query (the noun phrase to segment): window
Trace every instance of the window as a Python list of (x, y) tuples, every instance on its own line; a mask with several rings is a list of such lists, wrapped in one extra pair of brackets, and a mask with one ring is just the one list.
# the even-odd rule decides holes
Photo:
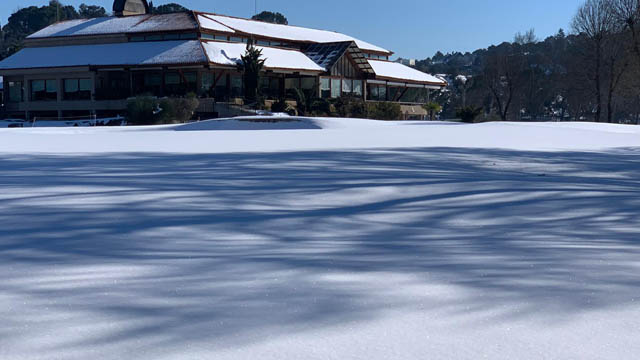
[(178, 85), (181, 83), (180, 76), (177, 72), (175, 73), (166, 73), (165, 76), (165, 85)]
[(197, 76), (196, 72), (165, 72), (164, 77), (165, 91), (166, 95), (184, 95), (189, 92), (196, 92), (197, 88)]
[(218, 75), (217, 80), (218, 80), (214, 87), (215, 89), (215, 99), (219, 101), (221, 101), (227, 99), (229, 95), (228, 93), (227, 84), (228, 75), (221, 75), (223, 76)]
[(145, 37), (143, 36), (132, 36), (130, 39), (131, 42), (140, 42), (145, 40)]
[(57, 101), (57, 80), (32, 80), (31, 83), (31, 101)]
[(195, 33), (187, 33), (183, 34), (180, 34), (180, 39), (187, 39), (185, 40), (197, 39), (197, 34)]
[(231, 97), (241, 97), (243, 94), (243, 85), (242, 76), (238, 75), (232, 75), (231, 78)]
[(230, 37), (230, 41), (233, 42), (246, 42), (246, 39), (238, 37)]
[(145, 39), (147, 41), (158, 41), (163, 39), (162, 35), (149, 35), (151, 36), (146, 36)]
[(367, 88), (368, 89), (368, 93), (367, 100), (380, 101), (386, 101), (387, 97), (386, 96), (386, 90), (387, 90), (386, 86), (382, 85), (373, 84), (369, 84)]
[(215, 38), (215, 36), (211, 34), (208, 34), (204, 33), (200, 36), (204, 39), (210, 40), (214, 40)]
[(157, 72), (148, 72), (134, 71), (132, 76), (134, 85), (134, 94), (138, 94), (149, 93), (156, 96), (162, 96), (162, 86), (163, 78), (161, 73)]
[(311, 77), (305, 77), (301, 79), (301, 88), (304, 90), (312, 90), (315, 88), (316, 84), (315, 78)]
[(180, 39), (180, 34), (167, 34), (163, 36), (164, 41), (165, 40), (176, 40)]
[(339, 79), (331, 79), (331, 97), (333, 98), (337, 98), (341, 96), (341, 80)]
[(213, 72), (203, 72), (202, 75), (200, 92), (201, 94), (205, 94), (212, 98), (213, 95), (213, 85), (214, 87), (215, 76)]
[(228, 41), (228, 37), (227, 36), (219, 35), (215, 35), (214, 38), (215, 40), (224, 41)]
[(321, 78), (320, 81), (320, 89), (321, 97), (324, 98), (329, 98), (331, 94), (331, 88), (330, 79), (328, 78)]
[(351, 95), (352, 91), (352, 87), (353, 83), (351, 79), (343, 79), (342, 82), (342, 90), (343, 94), (347, 96)]
[(8, 97), (9, 102), (20, 102), (24, 101), (24, 95), (23, 82), (21, 81), (11, 81), (8, 83), (9, 91), (9, 99)]
[(277, 99), (281, 97), (280, 90), (280, 83), (282, 79), (280, 78), (265, 76), (260, 78), (260, 93), (269, 99)]
[(256, 43), (257, 45), (262, 46), (269, 46), (270, 44), (270, 42), (268, 41), (258, 40)]
[(91, 79), (64, 79), (64, 100), (91, 100)]
[(387, 89), (387, 95), (388, 101), (398, 101), (398, 99), (402, 94), (403, 88), (389, 86)]
[(353, 94), (357, 96), (362, 96), (363, 94), (363, 84), (362, 80), (353, 80)]

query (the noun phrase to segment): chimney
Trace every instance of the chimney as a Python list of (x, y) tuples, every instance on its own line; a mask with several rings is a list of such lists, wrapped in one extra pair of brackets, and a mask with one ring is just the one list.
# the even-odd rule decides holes
[(113, 14), (118, 17), (127, 16), (149, 14), (150, 10), (149, 6), (146, 0), (114, 0), (113, 7)]

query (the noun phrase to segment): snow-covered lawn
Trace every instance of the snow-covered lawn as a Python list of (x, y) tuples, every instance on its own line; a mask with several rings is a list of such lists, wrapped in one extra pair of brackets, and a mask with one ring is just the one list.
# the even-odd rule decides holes
[(600, 359), (637, 359), (640, 349), (640, 127), (590, 124), (527, 124), (499, 123), (472, 125), (412, 122), (392, 123), (359, 120), (293, 119), (287, 122), (216, 121), (178, 126), (105, 128), (0, 129), (0, 359)]

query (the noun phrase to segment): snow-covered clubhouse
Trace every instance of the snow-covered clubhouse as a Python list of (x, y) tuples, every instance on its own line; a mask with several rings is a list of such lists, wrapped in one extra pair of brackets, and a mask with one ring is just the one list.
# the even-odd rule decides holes
[(391, 101), (401, 103), (405, 115), (420, 114), (422, 110), (417, 104), (426, 103), (430, 91), (447, 85), (443, 80), (389, 60), (393, 52), (367, 42), (336, 32), (276, 24), (195, 11), (168, 14), (150, 15), (145, 0), (115, 0), (113, 17), (65, 21), (54, 24), (28, 37), (23, 49), (0, 63), (0, 75), (4, 76), (6, 115), (16, 118), (50, 117), (55, 118), (92, 115), (100, 117), (122, 114), (126, 107), (126, 99), (139, 94), (148, 93), (158, 96), (179, 96), (193, 91), (200, 99), (198, 112), (204, 115), (222, 114), (241, 102), (243, 81), (237, 66), (249, 40), (262, 50), (266, 63), (260, 85), (261, 93), (268, 99), (286, 98), (292, 89), (297, 88), (322, 98), (335, 98), (348, 95), (360, 97), (368, 101)]

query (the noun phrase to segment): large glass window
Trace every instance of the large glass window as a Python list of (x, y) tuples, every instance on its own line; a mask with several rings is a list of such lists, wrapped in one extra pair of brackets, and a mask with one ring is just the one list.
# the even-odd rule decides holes
[(24, 101), (24, 93), (23, 82), (21, 81), (10, 81), (9, 83), (8, 81), (9, 95), (9, 99), (8, 97), (9, 102), (20, 102)]
[(339, 79), (331, 79), (331, 97), (333, 98), (337, 98), (341, 96), (341, 80)]
[(223, 76), (218, 75), (216, 78), (217, 82), (214, 87), (215, 89), (215, 99), (219, 101), (223, 101), (227, 99), (229, 95), (228, 92), (227, 85), (227, 81), (228, 75), (221, 75)]
[(141, 94), (146, 93), (158, 96), (162, 96), (162, 86), (163, 78), (161, 73), (157, 72), (148, 72), (137, 71), (133, 72), (134, 92), (136, 94)]
[(363, 94), (363, 84), (362, 80), (353, 80), (353, 94), (357, 96), (362, 96)]
[(209, 97), (213, 97), (214, 91), (213, 86), (214, 88), (215, 74), (212, 72), (206, 72), (202, 74), (200, 92), (200, 94), (203, 94), (208, 96)]
[(64, 100), (91, 100), (91, 79), (64, 79)]
[(343, 95), (348, 96), (350, 96), (352, 93), (353, 87), (353, 83), (351, 79), (343, 79), (342, 82), (342, 89)]
[(387, 95), (388, 101), (398, 101), (398, 99), (402, 94), (404, 88), (395, 87), (390, 85), (387, 89)]
[(266, 97), (270, 99), (277, 99), (281, 97), (281, 78), (269, 77), (265, 76), (260, 78), (260, 93)]
[(295, 90), (300, 88), (300, 79), (298, 78), (286, 78), (285, 81), (285, 96), (291, 99), (296, 99)]
[(385, 85), (371, 84), (367, 85), (368, 90), (368, 94), (367, 98), (368, 100), (379, 101), (386, 101), (387, 99), (387, 93), (386, 91), (387, 89)]
[(242, 97), (243, 95), (243, 85), (242, 76), (238, 75), (232, 75), (231, 78), (231, 96), (234, 97)]
[(200, 36), (204, 39), (213, 40), (215, 39), (215, 36), (211, 34), (204, 33)]
[(31, 80), (31, 101), (57, 101), (57, 80)]
[(315, 88), (316, 82), (315, 78), (311, 77), (305, 77), (301, 79), (301, 88), (304, 90), (312, 90)]
[(168, 72), (164, 74), (165, 94), (168, 95), (184, 95), (190, 92), (196, 92), (197, 88), (197, 76), (196, 72), (179, 72)]
[(324, 98), (329, 98), (331, 94), (331, 86), (330, 79), (328, 78), (321, 78), (320, 81), (320, 89), (321, 97)]

